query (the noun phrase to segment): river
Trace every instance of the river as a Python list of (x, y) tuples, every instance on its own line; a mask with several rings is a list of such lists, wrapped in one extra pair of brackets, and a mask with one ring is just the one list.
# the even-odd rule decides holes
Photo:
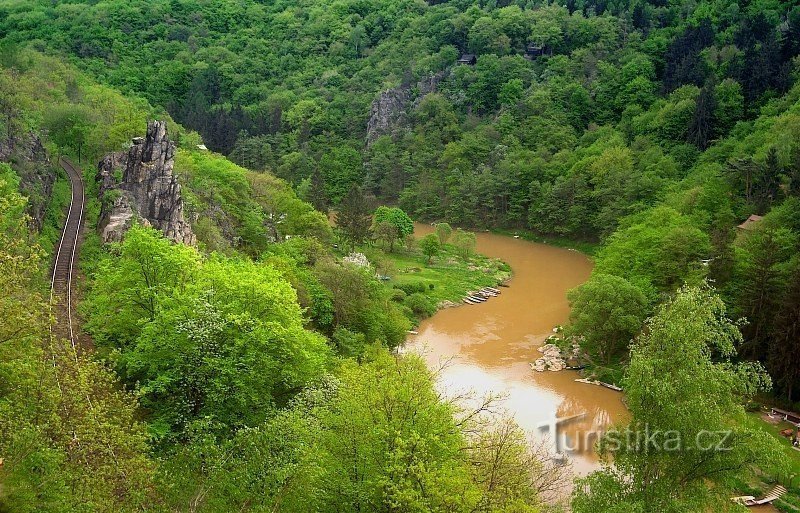
[[(514, 276), (500, 295), (479, 305), (466, 305), (442, 310), (420, 324), (418, 334), (409, 337), (406, 348), (423, 354), (431, 368), (438, 369), (446, 363), (439, 376), (439, 385), (446, 394), (460, 394), (470, 391), (477, 395), (492, 393), (503, 395), (502, 406), (529, 433), (542, 439), (541, 423), (550, 423), (552, 419), (583, 415), (558, 430), (570, 447), (577, 447), (570, 458), (576, 473), (585, 474), (598, 467), (597, 457), (590, 448), (598, 433), (611, 423), (624, 419), (627, 413), (620, 393), (597, 386), (575, 382), (578, 372), (570, 371), (536, 373), (528, 365), (542, 354), (537, 349), (556, 325), (566, 323), (570, 311), (565, 292), (587, 280), (593, 265), (590, 259), (578, 252), (489, 233), (477, 233), (477, 249), (480, 253), (503, 260), (511, 266)], [(429, 225), (417, 224), (414, 230), (418, 237), (433, 231)], [(555, 438), (546, 434), (543, 438), (551, 443)]]
[[(542, 354), (537, 350), (554, 326), (566, 323), (570, 312), (565, 292), (586, 281), (593, 267), (591, 260), (579, 252), (488, 233), (477, 233), (477, 252), (506, 261), (513, 270), (513, 278), (499, 296), (478, 305), (466, 305), (442, 310), (420, 324), (417, 335), (410, 335), (405, 348), (423, 354), (430, 367), (439, 371), (439, 386), (447, 395), (459, 395), (470, 391), (479, 396), (489, 393), (503, 394), (502, 405), (530, 435), (542, 438), (540, 426), (555, 417), (563, 418), (582, 414), (559, 432), (575, 450), (570, 457), (574, 473), (584, 475), (600, 466), (590, 447), (596, 436), (612, 423), (627, 419), (628, 413), (622, 401), (622, 394), (602, 387), (574, 382), (579, 373), (572, 371), (535, 373), (528, 365)], [(420, 237), (433, 231), (432, 226), (416, 223), (415, 234)], [(765, 513), (778, 511), (770, 505), (749, 509)]]

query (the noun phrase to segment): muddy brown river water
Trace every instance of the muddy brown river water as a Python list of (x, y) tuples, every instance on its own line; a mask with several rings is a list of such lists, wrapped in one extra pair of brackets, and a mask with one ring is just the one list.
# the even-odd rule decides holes
[[(570, 312), (565, 292), (588, 279), (593, 265), (590, 259), (578, 252), (489, 233), (478, 233), (476, 250), (488, 256), (502, 259), (511, 266), (514, 276), (500, 295), (479, 305), (467, 305), (441, 310), (421, 324), (416, 335), (410, 335), (405, 348), (422, 353), (431, 367), (437, 369), (446, 363), (440, 374), (439, 385), (446, 394), (460, 394), (470, 391), (477, 395), (495, 393), (504, 395), (501, 405), (531, 434), (551, 442), (555, 439), (539, 427), (553, 419), (581, 415), (558, 431), (563, 443), (559, 448), (577, 448), (570, 458), (576, 473), (585, 474), (599, 466), (591, 447), (596, 435), (611, 423), (624, 419), (627, 414), (620, 393), (594, 385), (574, 382), (580, 376), (574, 371), (536, 373), (528, 365), (542, 354), (537, 349), (555, 326), (566, 322)], [(420, 237), (433, 230), (429, 225), (416, 224), (415, 234)]]
[[(501, 404), (531, 436), (553, 440), (539, 428), (555, 417), (583, 416), (567, 424), (559, 433), (570, 447), (578, 448), (569, 456), (575, 474), (584, 475), (600, 466), (591, 446), (596, 436), (612, 423), (626, 420), (628, 415), (620, 393), (598, 386), (574, 382), (580, 376), (574, 371), (536, 373), (528, 365), (542, 354), (537, 350), (554, 326), (566, 323), (570, 312), (565, 292), (587, 280), (593, 267), (590, 259), (578, 252), (488, 233), (478, 233), (476, 250), (488, 256), (501, 259), (511, 266), (514, 275), (500, 295), (479, 305), (465, 305), (440, 311), (419, 325), (418, 335), (409, 335), (406, 348), (423, 354), (431, 369), (440, 369), (439, 386), (448, 395), (499, 393), (505, 396)], [(434, 230), (429, 225), (415, 224), (415, 234), (420, 237)], [(764, 513), (776, 512), (772, 505), (749, 509)]]

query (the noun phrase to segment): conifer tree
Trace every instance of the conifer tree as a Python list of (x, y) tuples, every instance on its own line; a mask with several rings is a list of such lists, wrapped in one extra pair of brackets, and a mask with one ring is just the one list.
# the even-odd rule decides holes
[(696, 103), (695, 111), (691, 121), (688, 134), (689, 142), (693, 144), (702, 150), (708, 147), (711, 137), (714, 132), (714, 113), (716, 106), (716, 102), (714, 94), (714, 85), (712, 81), (708, 81), (701, 91)]
[(321, 172), (318, 167), (312, 174), (309, 192), (309, 200), (313, 207), (320, 212), (327, 213), (329, 205), (329, 199), (325, 187), (325, 182)]
[(336, 217), (338, 227), (353, 249), (358, 245), (363, 244), (368, 236), (371, 223), (372, 222), (370, 210), (362, 190), (357, 184), (353, 184), (343, 200)]
[(777, 391), (783, 392), (790, 401), (800, 388), (800, 353), (797, 346), (800, 335), (800, 265), (796, 265), (792, 273), (787, 293), (781, 298), (776, 315), (770, 345), (768, 364), (768, 368), (774, 378)]

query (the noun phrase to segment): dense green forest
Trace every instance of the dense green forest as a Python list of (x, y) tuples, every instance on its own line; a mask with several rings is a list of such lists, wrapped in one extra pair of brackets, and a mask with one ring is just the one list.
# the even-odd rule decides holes
[[(394, 353), (414, 324), (475, 284), (486, 285), (509, 270), (474, 253), (474, 229), (496, 229), (594, 250), (595, 268), (588, 282), (568, 294), (573, 308), (566, 334), (578, 338), (594, 376), (625, 385), (631, 430), (655, 428), (694, 438), (699, 432), (731, 430), (728, 450), (718, 453), (616, 451), (614, 463), (577, 482), (572, 511), (714, 511), (735, 508), (728, 498), (756, 477), (788, 471), (779, 446), (748, 420), (744, 406), (755, 400), (797, 410), (800, 396), (800, 8), (789, 1), (569, 0), (563, 5), (534, 1), (323, 0), (233, 1), (178, 0), (71, 2), (0, 0), (0, 192), (0, 511), (399, 511), (527, 512), (558, 508), (544, 502), (553, 470), (512, 421), (482, 422), (475, 413), (438, 395), (433, 372), (418, 357)], [(94, 175), (96, 162), (108, 152), (122, 150), (154, 118), (165, 119), (178, 147), (174, 164), (198, 247), (173, 244), (148, 227), (133, 227), (122, 242), (107, 245), (90, 229), (83, 244), (80, 316), (92, 350), (78, 353), (51, 334), (46, 281), (70, 189), (55, 161), (63, 153), (81, 162), (89, 189), (88, 225), (96, 225), (101, 207)], [(413, 258), (425, 277), (385, 284), (378, 278)], [(445, 223), (417, 244), (411, 240), (412, 219)], [(346, 261), (351, 250), (366, 253), (378, 272)], [(476, 55), (474, 64), (456, 64), (462, 54)], [(800, 506), (796, 485), (786, 506)], [(339, 214), (335, 229), (328, 223), (328, 209)], [(763, 217), (737, 229), (752, 214)]]
[[(0, 32), (7, 46), (26, 43), (71, 57), (77, 65), (110, 85), (145, 97), (200, 134), (209, 146), (249, 169), (270, 171), (295, 185), (318, 209), (341, 201), (354, 183), (382, 202), (396, 202), (414, 217), (468, 227), (526, 228), (542, 234), (608, 242), (598, 258), (598, 272), (622, 277), (643, 290), (651, 306), (680, 283), (710, 278), (736, 314), (751, 320), (745, 331), (746, 354), (769, 364), (779, 393), (797, 401), (797, 351), (790, 350), (794, 323), (776, 311), (793, 312), (792, 285), (800, 275), (795, 261), (800, 175), (798, 88), (793, 86), (800, 43), (800, 9), (782, 2), (702, 2), (689, 8), (680, 2), (585, 2), (556, 5), (448, 2), (280, 2), (111, 2), (85, 3), (13, 2), (4, 5)], [(417, 97), (400, 127), (365, 144), (370, 104), (382, 89), (405, 85)], [(734, 227), (749, 216), (773, 210), (766, 223), (768, 234), (736, 246)], [(420, 94), (420, 81), (437, 73), (441, 79), (434, 93)], [(475, 66), (453, 65), (462, 51), (477, 54)], [(523, 55), (529, 42), (537, 43), (543, 54), (526, 60)]]
[[(0, 266), (2, 278), (0, 345), (0, 508), (4, 511), (229, 511), (233, 510), (347, 511), (409, 508), (418, 511), (441, 510), (534, 511), (550, 481), (522, 431), (511, 422), (487, 425), (461, 405), (445, 400), (434, 388), (434, 375), (418, 357), (390, 354), (417, 320), (436, 311), (436, 301), (453, 297), (439, 273), (453, 273), (455, 294), (488, 279), (483, 270), (503, 266), (474, 254), (474, 234), (457, 230), (450, 245), (436, 241), (425, 254), (405, 248), (402, 257), (426, 265), (432, 287), (417, 280), (388, 287), (371, 270), (342, 260), (326, 217), (298, 198), (286, 183), (270, 174), (248, 171), (215, 154), (196, 149), (200, 137), (168, 120), (172, 136), (180, 142), (174, 159), (199, 246), (175, 245), (153, 228), (132, 227), (122, 243), (103, 245), (95, 229), (100, 208), (92, 164), (85, 167), (84, 180), (89, 185), (88, 229), (81, 253), (83, 350), (78, 350), (52, 332), (46, 279), (69, 199), (69, 184), (57, 172), (55, 156), (64, 153), (91, 163), (142, 133), (147, 118), (169, 116), (141, 99), (126, 97), (53, 58), (17, 49), (5, 52), (6, 66), (0, 76), (5, 112), (1, 150), (8, 163), (0, 164)], [(383, 207), (376, 212), (386, 249), (372, 248), (374, 262), (399, 257), (388, 250), (414, 227), (401, 209)], [(372, 208), (353, 204), (351, 224), (372, 229)], [(459, 263), (430, 265), (439, 254), (453, 254)], [(349, 244), (363, 244), (355, 230), (342, 229)]]

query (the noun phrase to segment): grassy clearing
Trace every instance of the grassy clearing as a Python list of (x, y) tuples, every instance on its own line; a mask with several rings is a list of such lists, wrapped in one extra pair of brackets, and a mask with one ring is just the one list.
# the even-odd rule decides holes
[(781, 422), (777, 424), (771, 424), (763, 420), (760, 416), (759, 412), (750, 412), (748, 415), (748, 421), (751, 422), (751, 426), (762, 430), (768, 433), (780, 443), (784, 450), (789, 467), (789, 472), (798, 475), (798, 482), (800, 482), (800, 451), (794, 450), (791, 446), (791, 441), (780, 434), (782, 430), (791, 428), (794, 426), (786, 422)]
[(460, 301), (467, 291), (489, 286), (494, 286), (511, 276), (510, 268), (501, 261), (476, 254), (468, 260), (461, 259), (450, 246), (443, 253), (433, 259), (429, 265), (425, 263), (426, 259), (420, 252), (404, 250), (402, 252), (388, 253), (381, 252), (381, 257), (392, 265), (386, 274), (392, 278), (386, 283), (391, 286), (397, 284), (401, 285), (406, 284), (422, 283), (430, 290), (426, 294), (438, 301)]
[(397, 299), (407, 304), (413, 301), (412, 296), (423, 295), (433, 307), (427, 312), (412, 307), (419, 319), (442, 307), (446, 300), (460, 305), (466, 292), (489, 286), (496, 286), (511, 276), (511, 268), (502, 261), (475, 254), (465, 260), (452, 245), (444, 245), (438, 255), (428, 264), (427, 259), (418, 248), (395, 248), (394, 252), (389, 252), (375, 246), (365, 247), (360, 249), (375, 266), (378, 273), (390, 278), (384, 282), (387, 287), (397, 290)]

